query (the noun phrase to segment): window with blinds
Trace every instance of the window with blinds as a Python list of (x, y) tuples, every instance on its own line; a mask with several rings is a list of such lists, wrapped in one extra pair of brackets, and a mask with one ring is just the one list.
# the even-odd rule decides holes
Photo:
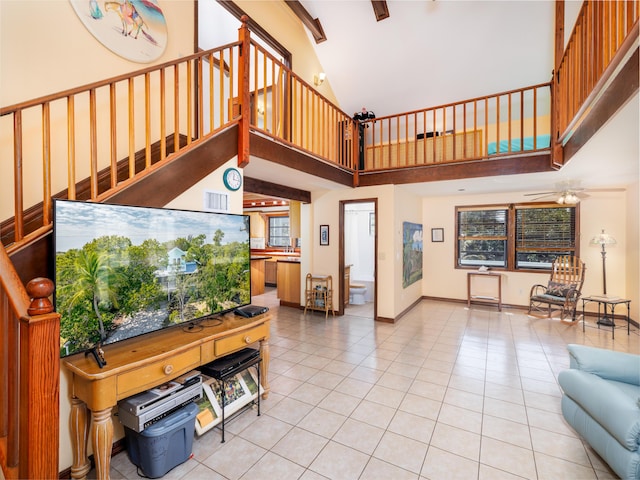
[(516, 269), (548, 269), (558, 255), (574, 255), (576, 244), (576, 214), (575, 207), (564, 207), (558, 208), (516, 208)]
[(550, 269), (555, 257), (562, 255), (578, 255), (577, 234), (579, 230), (578, 219), (578, 205), (571, 206), (548, 204), (522, 204), (456, 207), (456, 228), (457, 232), (456, 253), (456, 266), (463, 268), (486, 266), (511, 270), (541, 270)]
[(507, 237), (507, 209), (500, 209), (472, 210), (459, 209), (457, 219), (458, 225), (458, 266), (483, 266), (506, 267)]

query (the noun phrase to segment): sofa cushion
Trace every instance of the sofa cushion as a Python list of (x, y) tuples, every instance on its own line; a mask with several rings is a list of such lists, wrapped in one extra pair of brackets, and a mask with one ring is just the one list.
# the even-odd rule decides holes
[(567, 284), (551, 281), (549, 281), (545, 294), (550, 295), (556, 297), (561, 297), (565, 298), (571, 295), (575, 292), (576, 288), (575, 284)]
[(555, 296), (547, 294), (541, 294), (537, 295), (531, 296), (531, 300), (534, 301), (546, 303), (550, 303), (554, 305), (563, 305), (567, 302), (565, 297)]
[(614, 437), (567, 395), (563, 395), (561, 405), (563, 416), (567, 421), (589, 444), (622, 480), (640, 480), (640, 451), (631, 452), (627, 449)]
[(574, 369), (561, 371), (557, 379), (565, 394), (578, 404), (627, 449), (631, 451), (637, 451), (640, 443), (640, 410), (637, 400), (640, 395), (640, 388), (632, 386), (621, 388), (613, 382), (604, 379), (594, 374)]
[(640, 356), (624, 352), (620, 352), (574, 344), (571, 344), (567, 346), (570, 356), (570, 364), (571, 368), (576, 368), (586, 372), (592, 373), (606, 379), (628, 383), (633, 385), (640, 386)]

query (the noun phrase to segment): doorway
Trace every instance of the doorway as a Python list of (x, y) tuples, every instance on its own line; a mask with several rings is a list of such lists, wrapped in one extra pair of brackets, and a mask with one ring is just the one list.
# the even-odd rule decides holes
[(340, 201), (339, 221), (340, 225), (339, 252), (339, 272), (341, 280), (341, 286), (339, 294), (339, 314), (366, 316), (375, 320), (377, 316), (377, 255), (378, 247), (377, 224), (377, 197), (368, 199), (348, 200)]

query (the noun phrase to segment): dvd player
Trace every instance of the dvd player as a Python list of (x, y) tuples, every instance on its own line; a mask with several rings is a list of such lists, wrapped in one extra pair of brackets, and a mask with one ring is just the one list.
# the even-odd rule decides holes
[(246, 348), (204, 365), (199, 368), (202, 373), (208, 376), (218, 379), (223, 379), (241, 371), (259, 362), (260, 360), (260, 350), (250, 348)]

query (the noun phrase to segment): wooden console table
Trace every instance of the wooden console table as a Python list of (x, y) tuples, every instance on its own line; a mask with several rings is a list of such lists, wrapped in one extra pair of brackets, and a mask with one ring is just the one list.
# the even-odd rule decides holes
[(268, 378), (270, 322), (272, 316), (268, 313), (252, 318), (244, 318), (231, 313), (220, 317), (206, 320), (190, 328), (188, 323), (103, 347), (106, 366), (99, 368), (93, 357), (81, 353), (62, 359), (62, 363), (73, 375), (70, 383), (71, 407), (70, 419), (73, 453), (72, 478), (77, 479), (85, 478), (90, 469), (86, 448), (89, 434), (89, 425), (87, 411), (91, 411), (91, 437), (98, 479), (109, 479), (113, 432), (112, 412), (118, 401), (167, 382), (202, 365), (258, 342), (262, 359), (260, 365), (262, 385), (264, 390), (262, 398), (266, 399), (269, 392)]
[[(502, 276), (500, 273), (488, 272), (467, 272), (467, 304), (469, 308), (472, 300), (479, 300), (488, 303), (497, 304), (499, 312), (502, 306), (501, 283)], [(497, 295), (493, 296), (483, 295), (474, 295), (472, 292), (472, 276), (483, 277), (488, 277), (497, 280)]]

